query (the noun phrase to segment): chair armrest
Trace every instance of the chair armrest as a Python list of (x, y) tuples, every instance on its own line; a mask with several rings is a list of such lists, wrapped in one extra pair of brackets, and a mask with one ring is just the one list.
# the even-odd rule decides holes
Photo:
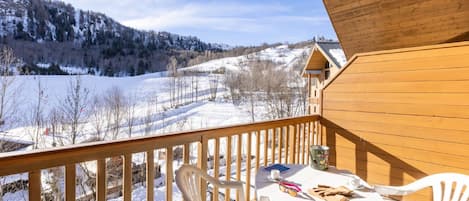
[(374, 184), (373, 189), (380, 194), (385, 195), (407, 195), (416, 191), (413, 190), (403, 188), (406, 186), (398, 186), (400, 187), (394, 186), (387, 186), (379, 185), (375, 185)]
[(242, 189), (243, 187), (243, 183), (238, 181), (220, 181), (218, 187), (223, 188), (233, 188)]

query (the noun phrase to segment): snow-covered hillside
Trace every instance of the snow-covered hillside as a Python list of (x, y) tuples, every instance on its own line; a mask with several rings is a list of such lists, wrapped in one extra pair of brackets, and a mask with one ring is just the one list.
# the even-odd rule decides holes
[[(110, 89), (119, 88), (127, 97), (131, 97), (135, 102), (135, 123), (132, 130), (132, 136), (141, 136), (149, 134), (161, 134), (171, 132), (251, 122), (251, 116), (246, 105), (235, 105), (226, 97), (230, 94), (224, 89), (222, 75), (210, 73), (224, 66), (229, 71), (243, 71), (250, 60), (268, 60), (277, 63), (279, 68), (289, 69), (303, 56), (309, 54), (310, 48), (290, 49), (284, 45), (243, 56), (220, 59), (185, 68), (180, 70), (203, 72), (197, 76), (182, 76), (178, 82), (184, 83), (180, 94), (180, 104), (176, 107), (171, 107), (171, 85), (174, 81), (172, 77), (168, 77), (166, 72), (148, 74), (132, 77), (106, 77), (87, 75), (80, 76), (81, 87), (89, 91), (90, 102), (82, 108), (84, 112), (91, 112), (96, 109), (91, 102), (93, 96), (102, 98), (108, 94)], [(16, 76), (12, 88), (21, 93), (17, 94), (18, 107), (15, 113), (16, 117), (6, 123), (0, 135), (0, 139), (19, 140), (37, 142), (39, 148), (48, 148), (58, 141), (66, 145), (70, 143), (69, 137), (70, 129), (61, 130), (53, 135), (49, 133), (51, 123), (46, 123), (40, 126), (39, 137), (35, 135), (38, 127), (32, 126), (31, 116), (34, 116), (34, 108), (37, 103), (39, 93), (43, 104), (41, 110), (46, 122), (51, 111), (62, 108), (65, 99), (69, 93), (69, 85), (77, 80), (77, 76)], [(97, 137), (92, 114), (81, 120), (77, 143)], [(163, 178), (156, 179), (155, 200), (163, 200), (165, 189), (160, 184)], [(24, 200), (27, 195), (27, 191), (5, 194), (4, 200)], [(218, 91), (217, 98), (213, 101), (209, 101), (211, 84), (214, 79), (218, 81)], [(141, 187), (136, 187), (133, 194), (134, 199), (144, 199), (145, 188)], [(129, 130), (124, 122), (117, 138), (129, 138)], [(133, 161), (137, 164), (141, 164), (144, 160), (143, 154), (134, 154)], [(262, 120), (266, 118), (263, 114), (263, 107), (259, 105), (256, 120)], [(26, 179), (25, 175), (8, 176), (3, 182), (18, 179)], [(180, 194), (176, 186), (174, 186), (174, 198), (180, 198)], [(164, 166), (166, 160), (158, 161), (163, 167), (162, 171), (165, 172)], [(104, 136), (105, 140), (113, 139), (111, 135)], [(178, 167), (179, 163), (174, 160), (174, 168)], [(194, 86), (198, 88), (194, 95)], [(221, 145), (225, 146), (225, 142), (221, 140)], [(211, 153), (213, 147), (209, 146)]]
[(233, 57), (218, 59), (183, 69), (187, 71), (193, 70), (210, 72), (211, 71), (216, 71), (221, 68), (232, 71), (238, 71), (243, 70), (249, 61), (262, 60), (267, 60), (272, 61), (279, 64), (280, 67), (284, 67), (288, 68), (292, 66), (300, 57), (305, 55), (309, 55), (310, 48), (293, 49), (289, 49), (287, 45), (282, 45), (276, 47), (270, 48), (257, 52), (247, 55), (237, 57)]
[[(209, 74), (213, 71), (222, 67), (232, 71), (243, 71), (249, 60), (270, 60), (276, 62), (278, 66), (287, 69), (293, 65), (299, 57), (309, 53), (310, 48), (290, 49), (285, 45), (274, 47), (248, 55), (219, 59), (181, 69), (185, 71), (195, 71), (208, 73), (194, 77), (182, 77), (184, 92), (182, 100), (184, 106), (177, 108), (170, 109), (170, 88), (171, 78), (166, 76), (166, 72), (146, 74), (141, 76), (129, 77), (107, 77), (88, 75), (81, 75), (82, 87), (87, 89), (90, 93), (89, 98), (103, 96), (112, 88), (118, 87), (125, 95), (130, 96), (135, 100), (137, 114), (136, 118), (141, 120), (147, 107), (149, 98), (157, 100), (151, 104), (157, 104), (154, 116), (163, 115), (165, 119), (155, 118), (154, 133), (173, 131), (176, 124), (183, 119), (187, 124), (184, 129), (193, 129), (203, 127), (218, 126), (246, 122), (250, 120), (245, 108), (236, 106), (221, 97), (227, 97), (222, 81), (222, 75)], [(33, 140), (25, 130), (29, 129), (31, 110), (37, 101), (38, 84), (41, 84), (43, 111), (44, 116), (48, 115), (50, 110), (60, 108), (68, 92), (70, 83), (77, 79), (73, 76), (17, 76), (11, 88), (21, 92), (17, 94), (18, 110), (15, 118), (10, 118), (16, 121), (3, 127), (6, 136), (27, 140)], [(218, 79), (218, 100), (213, 102), (207, 100), (210, 94), (210, 80)], [(83, 140), (93, 134), (92, 128), (84, 122), (83, 129)], [(194, 82), (197, 82), (197, 102), (195, 102)], [(83, 110), (91, 110), (92, 105), (88, 104)], [(135, 135), (144, 135), (137, 132), (144, 129), (136, 129)], [(49, 147), (50, 143), (46, 143), (39, 147)], [(141, 121), (137, 120), (137, 126), (143, 126)], [(261, 112), (258, 119), (263, 119)], [(48, 128), (45, 124), (43, 129)], [(122, 136), (126, 136), (124, 131)]]

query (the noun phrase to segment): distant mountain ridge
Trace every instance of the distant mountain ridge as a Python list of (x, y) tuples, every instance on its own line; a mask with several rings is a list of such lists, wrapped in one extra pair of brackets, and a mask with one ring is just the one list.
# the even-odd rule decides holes
[(164, 70), (173, 57), (179, 66), (184, 66), (193, 58), (208, 51), (213, 52), (223, 51), (223, 45), (206, 43), (193, 36), (182, 36), (166, 32), (142, 31), (127, 27), (119, 23), (103, 14), (90, 11), (85, 11), (77, 9), (60, 1), (30, 0), (0, 0), (0, 45), (6, 45), (13, 48), (18, 57), (22, 58), (27, 64), (32, 65), (39, 63), (54, 63), (62, 65), (88, 67), (98, 71), (105, 75), (113, 76), (120, 73), (133, 75)]

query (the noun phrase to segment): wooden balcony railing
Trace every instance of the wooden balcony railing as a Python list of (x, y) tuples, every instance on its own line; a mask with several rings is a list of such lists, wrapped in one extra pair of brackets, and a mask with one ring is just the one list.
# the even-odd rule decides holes
[[(162, 136), (150, 136), (121, 140), (83, 144), (45, 150), (40, 150), (24, 152), (0, 154), (0, 176), (4, 176), (21, 173), (29, 173), (29, 200), (36, 201), (41, 200), (41, 170), (57, 167), (65, 167), (64, 181), (64, 196), (67, 201), (76, 201), (76, 194), (77, 178), (76, 167), (79, 162), (96, 161), (96, 200), (101, 201), (106, 200), (108, 188), (106, 178), (106, 167), (107, 159), (118, 156), (123, 158), (122, 194), (124, 201), (130, 201), (133, 187), (132, 176), (132, 156), (136, 153), (145, 153), (146, 161), (146, 178), (147, 200), (152, 201), (154, 197), (155, 159), (154, 150), (165, 150), (166, 156), (166, 200), (172, 200), (173, 164), (173, 149), (178, 146), (183, 146), (183, 162), (187, 164), (194, 163), (199, 167), (207, 171), (213, 171), (214, 175), (225, 175), (225, 180), (232, 180), (232, 166), (235, 166), (235, 180), (242, 180), (242, 174), (246, 174), (243, 179), (246, 183), (245, 196), (247, 201), (251, 199), (251, 174), (257, 170), (261, 165), (267, 165), (273, 163), (296, 163), (305, 164), (309, 162), (308, 151), (308, 146), (320, 142), (318, 132), (319, 116), (315, 115), (232, 126), (210, 129), (199, 130), (170, 134)], [(212, 189), (213, 200), (217, 201), (219, 189)], [(226, 172), (220, 172), (220, 161), (223, 157)], [(224, 193), (226, 201), (230, 200), (230, 191), (225, 189)], [(201, 185), (202, 194), (207, 196), (207, 185)], [(213, 165), (207, 166), (210, 158)], [(197, 148), (197, 152), (189, 149)], [(213, 157), (208, 156), (212, 151)], [(242, 157), (245, 150), (246, 157)], [(192, 157), (191, 153), (198, 153)], [(192, 146), (195, 142), (198, 146)]]

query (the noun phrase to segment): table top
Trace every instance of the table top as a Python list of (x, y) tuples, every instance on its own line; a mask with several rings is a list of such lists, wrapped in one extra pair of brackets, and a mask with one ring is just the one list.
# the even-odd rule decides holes
[[(291, 181), (296, 183), (301, 184), (301, 189), (305, 192), (309, 189), (315, 187), (319, 184), (333, 187), (346, 186), (351, 179), (356, 176), (348, 171), (341, 170), (331, 167), (326, 171), (316, 170), (307, 165), (299, 165), (283, 164), (291, 169), (282, 172), (281, 176), (283, 180)], [(289, 200), (293, 201), (316, 200), (318, 201), (322, 199), (315, 199), (306, 193), (301, 193), (297, 197), (293, 197), (285, 193), (280, 191), (277, 183), (269, 179), (270, 171), (264, 170), (264, 167), (261, 167), (256, 175), (255, 180), (256, 193), (258, 198), (264, 197), (268, 197), (270, 201), (280, 201)], [(375, 192), (367, 190), (354, 190), (355, 196), (350, 200), (355, 201), (378, 201), (383, 200), (379, 194)], [(362, 185), (368, 185), (366, 182), (360, 179)]]

